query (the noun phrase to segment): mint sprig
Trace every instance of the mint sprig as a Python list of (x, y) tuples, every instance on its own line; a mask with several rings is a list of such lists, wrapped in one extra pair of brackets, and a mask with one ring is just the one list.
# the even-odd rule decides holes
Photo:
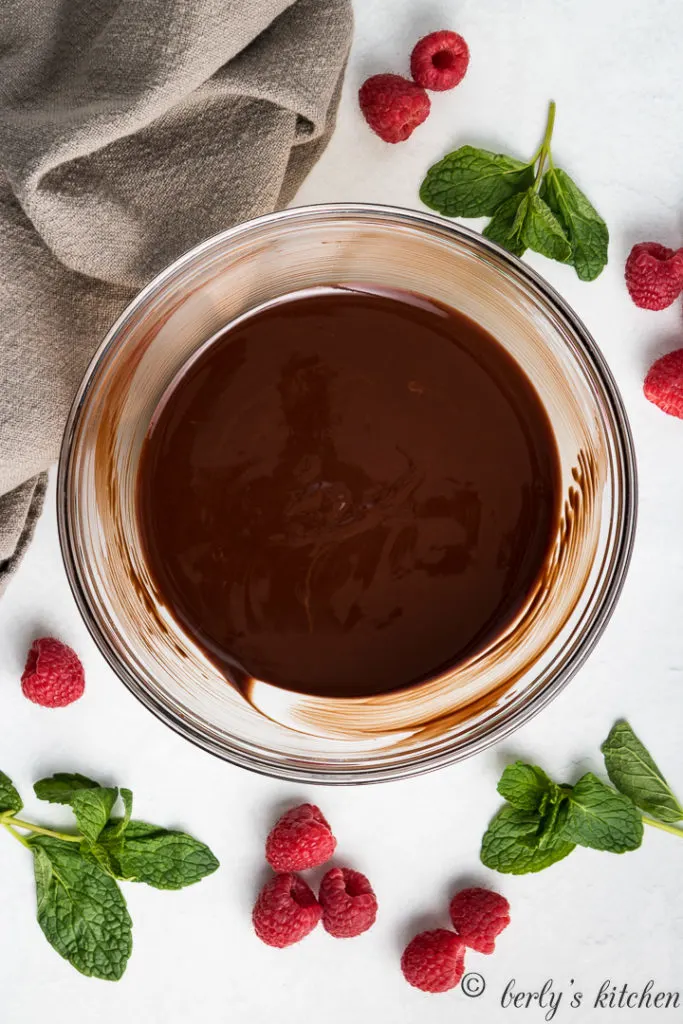
[[(8, 776), (0, 772), (0, 824), (34, 854), (38, 922), (50, 944), (82, 974), (113, 981), (123, 976), (132, 948), (131, 921), (117, 880), (140, 881), (160, 889), (178, 889), (191, 885), (215, 871), (220, 864), (207, 846), (185, 833), (131, 820), (133, 796), (129, 789), (103, 786), (81, 775), (60, 773), (36, 783), (34, 789), (40, 800), (72, 806), (79, 832), (73, 834), (60, 832), (17, 818), (24, 804)], [(123, 806), (123, 817), (112, 817), (120, 796)]]
[(420, 198), (425, 205), (448, 217), (492, 217), (483, 232), (486, 237), (520, 257), (528, 248), (556, 261), (571, 263), (580, 279), (588, 281), (595, 279), (607, 263), (609, 235), (606, 225), (593, 206), (566, 172), (554, 166), (551, 149), (556, 107), (551, 101), (543, 142), (531, 160), (525, 163), (506, 155), (466, 145), (446, 156), (430, 168), (420, 188)]
[(540, 767), (519, 762), (506, 766), (498, 785), (498, 791), (507, 801), (492, 820), (482, 840), (481, 859), (486, 866), (503, 873), (522, 874), (540, 871), (569, 855), (578, 846), (620, 854), (637, 849), (642, 844), (644, 824), (659, 828), (683, 838), (683, 827), (676, 827), (674, 823), (683, 821), (683, 808), (647, 750), (626, 722), (617, 722), (602, 747), (608, 774), (616, 790), (589, 771), (572, 786), (555, 783)]

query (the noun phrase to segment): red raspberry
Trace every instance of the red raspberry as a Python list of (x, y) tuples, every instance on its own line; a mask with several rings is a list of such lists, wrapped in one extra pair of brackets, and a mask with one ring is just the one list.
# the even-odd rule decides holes
[(496, 937), (510, 924), (509, 902), (498, 893), (482, 888), (469, 888), (461, 891), (455, 895), (450, 904), (450, 914), (453, 924), (465, 945), (481, 953), (489, 954), (494, 951)]
[(283, 948), (299, 941), (308, 935), (316, 926), (321, 918), (322, 910), (311, 889), (303, 880), (293, 873), (277, 874), (261, 890), (253, 910), (252, 917), (254, 928), (257, 935), (265, 944), (279, 948)]
[(326, 820), (317, 806), (309, 804), (304, 804), (289, 811), (280, 818), (271, 831), (266, 840), (266, 859), (275, 871), (300, 871), (319, 866), (327, 862), (332, 856), (336, 847), (336, 841)]
[(335, 867), (328, 871), (322, 880), (319, 893), (319, 900), (323, 910), (322, 922), (325, 929), (330, 935), (339, 938), (354, 937), (366, 931), (374, 924), (377, 913), (377, 901), (373, 890), (367, 878), (357, 871)]
[(432, 33), (419, 40), (411, 53), (411, 74), (416, 83), (426, 89), (437, 91), (443, 91), (451, 89), (458, 85), (464, 77), (468, 67), (470, 55), (468, 46), (463, 37), (454, 32), (445, 30)]
[(430, 101), (424, 89), (409, 80), (394, 74), (378, 74), (366, 80), (359, 90), (359, 102), (361, 110), (368, 124), (375, 133), (387, 143), (397, 143), (408, 139), (416, 127), (426, 120), (430, 110)]
[(683, 419), (683, 349), (678, 349), (667, 354), (655, 361), (647, 374), (644, 384), (644, 393), (646, 398), (667, 414)]
[(632, 299), (638, 307), (653, 310), (661, 310), (672, 304), (683, 290), (683, 249), (676, 251), (654, 242), (645, 242), (634, 245), (626, 262), (625, 273), (627, 287)]
[(412, 985), (426, 992), (445, 992), (457, 986), (464, 971), (465, 946), (461, 938), (453, 932), (445, 929), (438, 929), (421, 933), (414, 937), (404, 951), (401, 961), (401, 967), (406, 980)]
[(45, 707), (62, 707), (72, 703), (83, 695), (85, 684), (83, 667), (75, 651), (55, 638), (38, 638), (31, 646), (21, 679), (22, 689), (25, 696), (35, 703)]

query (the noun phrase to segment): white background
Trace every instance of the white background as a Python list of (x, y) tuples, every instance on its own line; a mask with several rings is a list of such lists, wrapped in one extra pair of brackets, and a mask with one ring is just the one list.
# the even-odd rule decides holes
[[(0, 1022), (6, 1024), (83, 1021), (179, 1024), (200, 1019), (251, 1024), (376, 1023), (542, 1021), (545, 1010), (500, 1008), (505, 983), (533, 991), (550, 978), (565, 994), (554, 1020), (625, 1021), (648, 1018), (654, 1010), (569, 1009), (570, 991), (583, 990), (587, 1008), (602, 981), (683, 991), (683, 841), (663, 833), (648, 831), (641, 850), (621, 857), (581, 850), (545, 873), (518, 878), (493, 875), (477, 861), (480, 838), (499, 801), (494, 788), (503, 764), (520, 755), (571, 781), (587, 769), (600, 770), (599, 746), (616, 717), (627, 716), (682, 795), (681, 737), (683, 711), (683, 422), (665, 417), (641, 397), (643, 373), (655, 355), (683, 344), (682, 303), (658, 314), (635, 309), (623, 286), (623, 262), (633, 242), (649, 239), (683, 245), (683, 5), (680, 0), (356, 0), (356, 32), (336, 136), (299, 195), (299, 202), (365, 199), (418, 207), (417, 188), (426, 168), (450, 149), (471, 142), (524, 157), (537, 149), (550, 97), (558, 102), (554, 157), (583, 186), (611, 228), (610, 265), (596, 283), (580, 283), (571, 269), (533, 256), (526, 258), (567, 297), (599, 341), (623, 390), (637, 444), (641, 477), (640, 522), (634, 559), (623, 597), (601, 644), (578, 676), (547, 710), (510, 740), (468, 762), (413, 781), (360, 789), (315, 789), (259, 778), (211, 758), (174, 735), (138, 704), (108, 669), (81, 624), (61, 567), (51, 492), (34, 544), (0, 606), (0, 764), (27, 797), (27, 816), (66, 823), (67, 815), (32, 798), (31, 782), (55, 770), (74, 770), (135, 789), (137, 816), (189, 829), (211, 845), (223, 863), (219, 873), (180, 894), (127, 885), (126, 894), (134, 923), (134, 952), (124, 979), (115, 985), (82, 977), (52, 951), (37, 928), (30, 856), (8, 835), (0, 836)], [(338, 942), (319, 930), (300, 945), (281, 952), (261, 946), (250, 929), (250, 908), (263, 876), (263, 838), (276, 813), (289, 801), (319, 801), (339, 837), (339, 861), (364, 870), (375, 885), (381, 908), (376, 928), (359, 939)], [(480, 999), (468, 999), (459, 991), (431, 997), (408, 988), (398, 967), (401, 948), (416, 929), (445, 925), (448, 896), (465, 879), (496, 886), (510, 898), (513, 921), (492, 958), (470, 953), (467, 968), (483, 973), (488, 987)], [(470, 71), (458, 90), (434, 96), (432, 116), (406, 144), (387, 146), (367, 131), (354, 100), (361, 80), (377, 71), (407, 72), (410, 49), (419, 35), (444, 27), (460, 30), (472, 48)], [(86, 698), (61, 712), (39, 709), (21, 697), (19, 680), (28, 644), (41, 633), (58, 635), (82, 654), (88, 681)], [(657, 1019), (682, 1019), (682, 1009), (658, 1012)]]

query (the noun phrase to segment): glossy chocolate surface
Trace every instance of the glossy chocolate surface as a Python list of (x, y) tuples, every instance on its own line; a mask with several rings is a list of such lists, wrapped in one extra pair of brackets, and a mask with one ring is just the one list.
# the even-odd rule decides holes
[(142, 453), (138, 482), (138, 515), (149, 569), (162, 600), (209, 656), (237, 686), (255, 678), (299, 692), (336, 697), (354, 697), (398, 690), (436, 674), (484, 646), (513, 619), (538, 580), (556, 533), (559, 510), (559, 457), (546, 413), (529, 380), (500, 344), (466, 317), (418, 296), (345, 289), (323, 289), (291, 296), (239, 320), (205, 348), (171, 387), (156, 413)]

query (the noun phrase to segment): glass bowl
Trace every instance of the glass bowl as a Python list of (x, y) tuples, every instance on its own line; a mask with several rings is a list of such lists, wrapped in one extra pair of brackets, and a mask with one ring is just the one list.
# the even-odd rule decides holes
[[(627, 570), (635, 529), (636, 473), (632, 439), (619, 393), (596, 343), (562, 298), (528, 267), (476, 233), (428, 214), (386, 207), (345, 204), (293, 209), (249, 222), (207, 240), (164, 271), (136, 297), (105, 337), (80, 386), (66, 428), (59, 465), (58, 508), (60, 538), (68, 577), (81, 612), (97, 644), (119, 677), (148, 708), (183, 736), (231, 762), (277, 777), (323, 783), (363, 783), (410, 776), (468, 757), (503, 737), (537, 713), (564, 687), (591, 651), (612, 612)], [(512, 623), (483, 650), (438, 677), (393, 694), (344, 700), (302, 696), (256, 681), (247, 700), (204, 655), (164, 606), (146, 568), (135, 513), (135, 482), (141, 446), (157, 402), (171, 380), (198, 348), (238, 315), (281, 295), (317, 286), (354, 285), (415, 291), (459, 310), (483, 326), (511, 353), (532, 381), (548, 412), (560, 455), (563, 504), (553, 551), (542, 580)]]

